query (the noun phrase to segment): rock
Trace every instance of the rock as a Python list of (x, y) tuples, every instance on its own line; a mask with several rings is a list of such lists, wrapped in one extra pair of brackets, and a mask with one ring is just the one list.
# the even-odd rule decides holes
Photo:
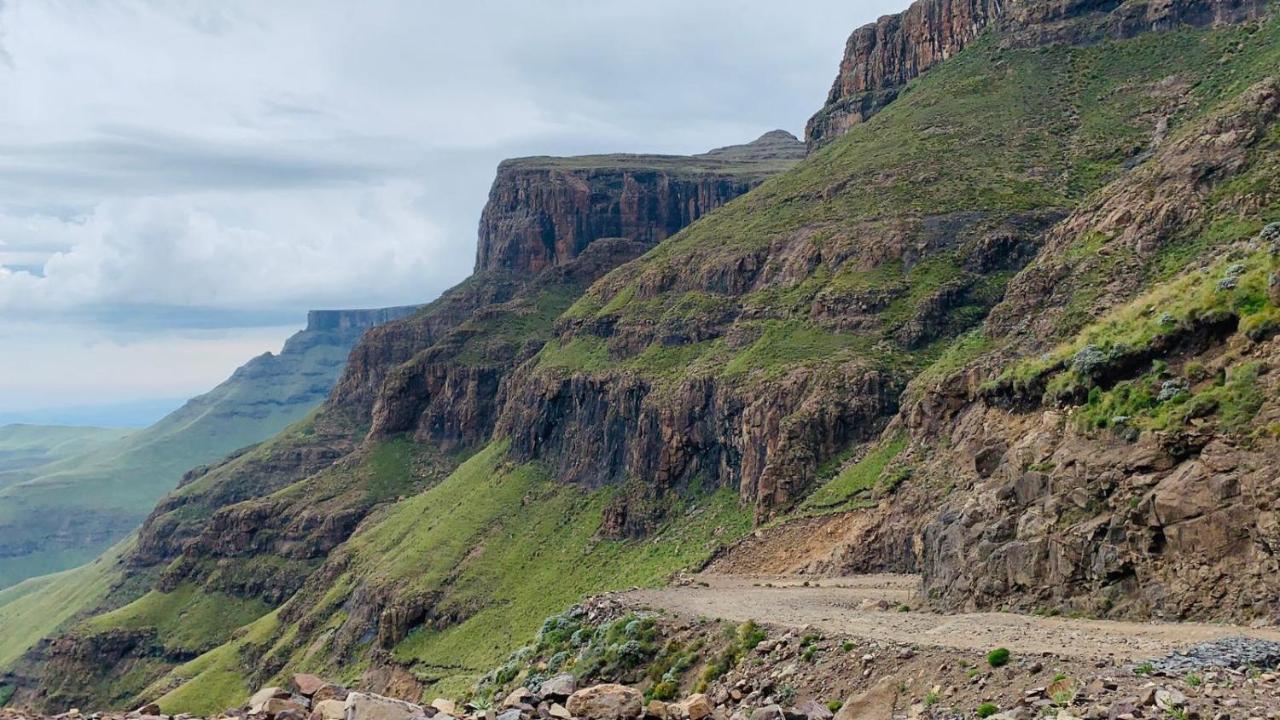
[(668, 707), (687, 720), (702, 720), (712, 714), (714, 710), (714, 706), (705, 694), (695, 694), (684, 700)]
[(142, 716), (158, 716), (161, 714), (161, 710), (158, 704), (154, 703), (148, 703), (137, 709), (135, 713)]
[(565, 706), (564, 706), (559, 703), (552, 703), (549, 708), (548, 712), (551, 717), (561, 720), (570, 720), (572, 716)]
[(568, 699), (567, 708), (574, 717), (589, 720), (621, 720), (640, 716), (642, 711), (642, 694), (635, 689), (621, 685), (608, 683), (594, 686), (575, 691)]
[(657, 720), (667, 720), (669, 713), (669, 708), (667, 703), (659, 700), (652, 700), (646, 705), (645, 712), (645, 716)]
[(298, 694), (311, 698), (317, 691), (328, 683), (321, 678), (312, 674), (300, 673), (294, 675), (292, 678), (293, 687)]
[(436, 698), (431, 702), (430, 706), (440, 712), (448, 715), (455, 716), (458, 714), (456, 703), (454, 701), (444, 698)]
[(501, 708), (510, 708), (522, 705), (535, 705), (536, 697), (527, 687), (520, 687), (508, 694), (501, 704)]
[(542, 697), (547, 698), (565, 699), (572, 695), (577, 689), (577, 682), (575, 677), (571, 674), (563, 673), (554, 676), (544, 681), (539, 688), (539, 693)]
[(522, 720), (522, 711), (518, 708), (510, 708), (497, 714), (496, 720)]
[(405, 720), (425, 718), (426, 714), (420, 706), (404, 701), (368, 693), (350, 692), (345, 701), (345, 720)]
[(1155, 705), (1162, 710), (1168, 712), (1182, 707), (1186, 704), (1187, 700), (1186, 696), (1175, 688), (1162, 688), (1157, 690), (1154, 694)]
[(314, 705), (311, 715), (311, 720), (344, 720), (346, 713), (346, 705), (345, 700), (339, 700), (334, 698), (320, 701)]
[(848, 698), (834, 716), (834, 720), (892, 720), (894, 707), (897, 699), (898, 685), (890, 676), (882, 679), (865, 692)]
[(832, 711), (825, 705), (813, 699), (809, 699), (797, 704), (794, 708), (795, 712), (804, 716), (810, 720), (832, 720), (833, 716)]
[(281, 720), (305, 720), (309, 715), (306, 709), (300, 704), (291, 700), (277, 697), (273, 697), (266, 700), (260, 704), (254, 712), (263, 715)]
[(780, 706), (774, 704), (758, 708), (751, 713), (750, 720), (786, 720), (786, 714)]
[(344, 687), (331, 683), (326, 683), (314, 692), (311, 698), (313, 705), (320, 702), (331, 699), (345, 702), (350, 691)]
[(291, 696), (291, 692), (279, 687), (272, 686), (270, 687), (262, 688), (251, 696), (248, 702), (248, 707), (251, 712), (258, 713), (262, 712), (262, 708), (268, 700), (275, 699), (286, 699)]

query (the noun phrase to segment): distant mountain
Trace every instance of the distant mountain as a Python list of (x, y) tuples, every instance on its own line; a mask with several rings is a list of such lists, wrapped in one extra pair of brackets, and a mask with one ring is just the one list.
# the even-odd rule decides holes
[(92, 405), (41, 408), (21, 411), (0, 411), (0, 426), (11, 425), (25, 425), (96, 428), (121, 428), (140, 429), (150, 425), (179, 407), (185, 402), (185, 398), (161, 398), (154, 399)]
[[(0, 471), (16, 463), (8, 483), (0, 473), (0, 589), (27, 578), (73, 567), (93, 558), (133, 529), (161, 496), (174, 488), (187, 470), (220, 459), (235, 450), (258, 443), (304, 417), (326, 397), (342, 371), (349, 351), (367, 328), (413, 313), (413, 306), (371, 310), (312, 311), (306, 328), (289, 339), (279, 354), (266, 353), (249, 361), (213, 390), (190, 401), (149, 427), (134, 433), (61, 428), (62, 445), (53, 429), (0, 432)], [(35, 457), (43, 442), (50, 445), (43, 458)], [(67, 452), (82, 442), (82, 452)]]

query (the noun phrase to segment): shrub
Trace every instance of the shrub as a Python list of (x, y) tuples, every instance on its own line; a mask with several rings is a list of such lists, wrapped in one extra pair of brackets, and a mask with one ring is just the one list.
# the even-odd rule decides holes
[(1153, 663), (1147, 662), (1134, 667), (1134, 673), (1138, 675), (1150, 675), (1154, 673), (1154, 669)]
[(979, 718), (987, 718), (999, 712), (999, 708), (993, 703), (985, 702), (978, 706), (976, 713)]
[(839, 711), (843, 706), (842, 701), (833, 699), (827, 702), (826, 705), (827, 709), (833, 713)]
[(1009, 650), (1005, 648), (998, 648), (989, 652), (986, 657), (988, 663), (991, 667), (996, 668), (1002, 667), (1009, 662), (1011, 654)]
[(926, 708), (934, 706), (939, 702), (940, 698), (939, 694), (934, 691), (930, 691), (925, 696), (923, 702)]
[(678, 693), (679, 688), (676, 682), (664, 680), (653, 686), (650, 692), (650, 699), (665, 701), (674, 699)]

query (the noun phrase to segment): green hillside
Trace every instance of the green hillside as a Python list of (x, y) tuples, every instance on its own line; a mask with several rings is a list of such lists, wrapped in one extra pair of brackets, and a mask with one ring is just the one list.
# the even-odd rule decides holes
[(131, 434), (133, 430), (86, 427), (46, 426), (19, 424), (14, 424), (0, 427), (0, 488), (27, 480), (39, 474), (41, 467), (66, 458), (83, 455), (122, 440)]

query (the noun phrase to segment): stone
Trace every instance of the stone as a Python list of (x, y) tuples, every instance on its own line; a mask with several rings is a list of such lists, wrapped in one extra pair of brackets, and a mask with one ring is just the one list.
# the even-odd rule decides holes
[(864, 692), (848, 698), (834, 716), (834, 720), (892, 720), (894, 707), (897, 699), (898, 686), (892, 677), (886, 677)]
[(526, 687), (520, 687), (508, 694), (501, 704), (501, 708), (511, 708), (522, 705), (533, 705), (536, 698), (532, 692)]
[(301, 704), (284, 698), (273, 697), (266, 700), (258, 706), (255, 713), (282, 720), (305, 720), (310, 715)]
[(350, 691), (344, 687), (331, 683), (326, 683), (313, 693), (311, 697), (313, 705), (319, 702), (332, 699), (344, 702)]
[(758, 708), (751, 713), (750, 720), (786, 720), (786, 714), (779, 705), (773, 704)]
[(425, 718), (426, 714), (420, 706), (404, 701), (368, 693), (350, 692), (345, 701), (345, 720), (405, 720)]
[(1186, 696), (1175, 688), (1162, 688), (1157, 690), (1154, 695), (1155, 703), (1158, 708), (1167, 712), (1180, 708), (1186, 704), (1187, 700)]
[(317, 691), (328, 683), (321, 678), (312, 674), (300, 673), (294, 675), (292, 678), (293, 687), (298, 694), (311, 698)]
[(270, 687), (262, 688), (251, 696), (247, 705), (250, 712), (257, 713), (262, 712), (262, 708), (268, 700), (275, 699), (286, 699), (291, 696), (291, 692), (279, 687), (272, 686)]
[(540, 695), (545, 698), (550, 698), (565, 699), (572, 695), (577, 689), (577, 682), (575, 677), (571, 674), (563, 673), (554, 676), (544, 681), (539, 688)]
[(148, 703), (137, 709), (136, 714), (144, 716), (157, 716), (161, 715), (161, 710), (158, 704), (154, 703)]
[(496, 720), (522, 720), (522, 711), (518, 708), (510, 708), (497, 714)]
[(448, 715), (455, 716), (458, 714), (456, 703), (454, 701), (444, 698), (436, 698), (431, 702), (430, 706), (440, 712)]
[(652, 700), (646, 705), (645, 712), (645, 716), (657, 720), (667, 720), (669, 713), (669, 709), (668, 704), (660, 700)]
[(311, 716), (312, 720), (344, 720), (346, 712), (346, 707), (345, 700), (331, 699), (326, 699), (314, 704)]
[(714, 706), (705, 694), (695, 694), (669, 708), (688, 720), (702, 720), (713, 714)]
[(641, 716), (643, 699), (640, 692), (632, 688), (617, 684), (607, 683), (578, 690), (568, 698), (567, 708), (574, 717), (589, 720), (620, 720)]
[(796, 705), (793, 709), (795, 712), (805, 716), (809, 720), (832, 720), (833, 714), (831, 710), (825, 705), (813, 699), (808, 699)]
[(559, 703), (552, 703), (548, 710), (550, 716), (562, 720), (570, 720), (572, 717), (567, 708)]

